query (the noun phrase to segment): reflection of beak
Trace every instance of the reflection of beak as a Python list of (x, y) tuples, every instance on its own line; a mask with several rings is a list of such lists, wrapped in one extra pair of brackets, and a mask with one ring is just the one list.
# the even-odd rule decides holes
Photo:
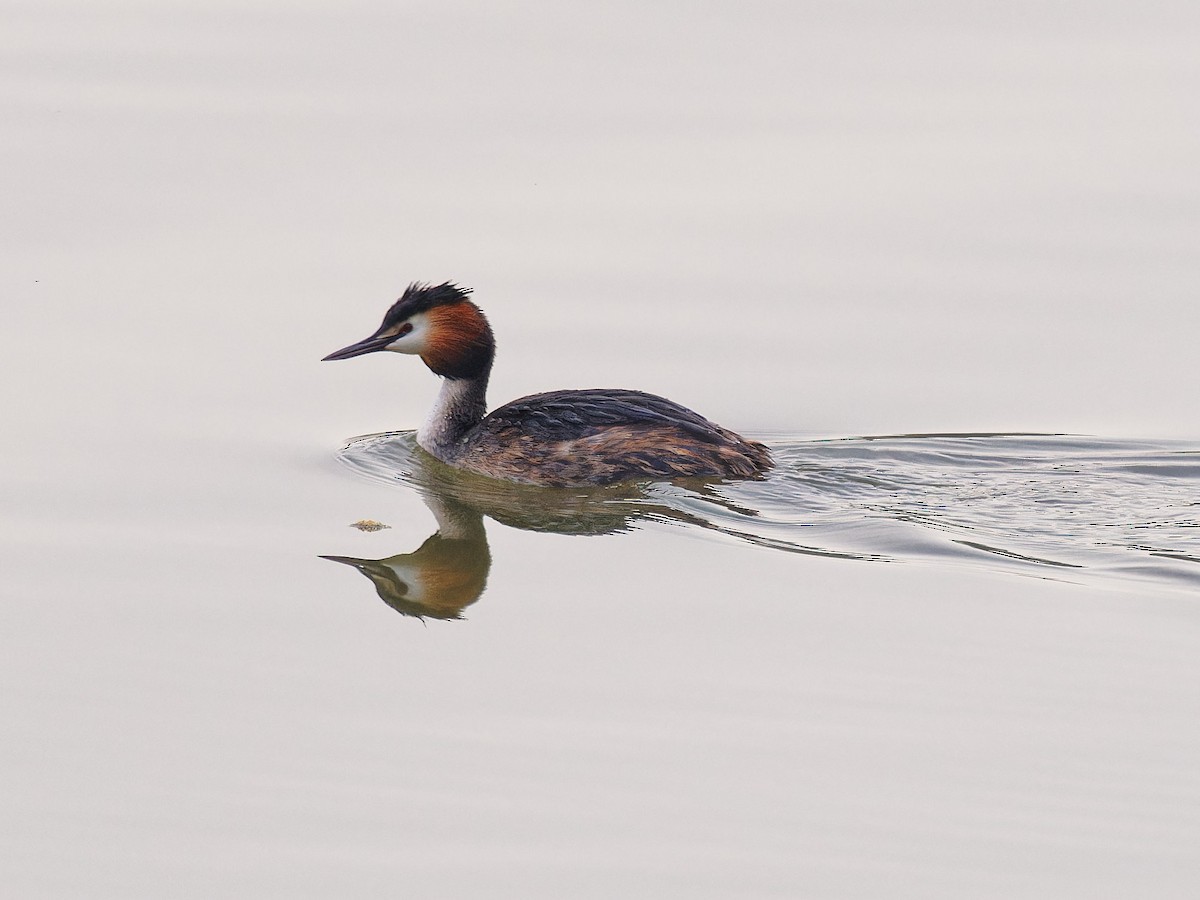
[(386, 349), (387, 345), (393, 340), (395, 336), (382, 336), (375, 334), (363, 340), (338, 350), (324, 357), (322, 361), (338, 360), (351, 358), (357, 356)]

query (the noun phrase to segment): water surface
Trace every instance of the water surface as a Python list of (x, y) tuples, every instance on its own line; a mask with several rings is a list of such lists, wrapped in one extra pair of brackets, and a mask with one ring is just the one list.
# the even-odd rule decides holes
[[(3, 9), (0, 398), (1, 885), (18, 897), (971, 897), (1192, 897), (1200, 893), (1200, 617), (1196, 594), (1200, 180), (1199, 9), (1187, 3), (662, 4), (207, 2), (10, 2)], [(370, 331), (408, 281), (448, 279), (474, 288), (499, 337), (492, 403), (547, 389), (621, 387), (653, 391), (776, 446), (780, 466), (762, 483), (644, 485), (623, 491), (534, 496), (419, 466), (406, 438), (345, 439), (421, 423), (437, 383), (414, 359), (318, 360)]]
[(349, 442), (339, 456), (353, 470), (377, 480), (415, 486), (431, 498), (463, 504), (515, 527), (580, 534), (620, 532), (642, 521), (677, 523), (783, 551), (876, 562), (920, 561), (1099, 585), (1142, 579), (1195, 592), (1200, 583), (1200, 447), (1183, 442), (1114, 440), (1053, 435), (916, 435), (770, 442), (776, 467), (763, 479), (726, 483), (696, 479), (598, 488), (549, 489), (510, 485), (453, 472), (416, 446), (413, 431), (362, 437)]

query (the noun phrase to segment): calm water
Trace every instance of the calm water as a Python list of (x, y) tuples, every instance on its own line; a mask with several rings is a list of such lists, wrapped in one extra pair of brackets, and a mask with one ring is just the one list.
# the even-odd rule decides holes
[[(0, 85), (4, 316), (0, 336), (0, 545), (4, 894), (38, 897), (1192, 897), (1200, 890), (1200, 540), (1200, 393), (1194, 347), (1200, 323), (1197, 9), (1184, 3), (1117, 4), (607, 4), (578, 13), (550, 4), (112, 3), (5, 4)], [(317, 360), (369, 332), (407, 281), (450, 279), (474, 287), (499, 336), (492, 402), (561, 387), (631, 387), (660, 393), (775, 446), (780, 466), (764, 481), (546, 493), (482, 483), (428, 464), (403, 435), (424, 419), (436, 382), (414, 359)]]

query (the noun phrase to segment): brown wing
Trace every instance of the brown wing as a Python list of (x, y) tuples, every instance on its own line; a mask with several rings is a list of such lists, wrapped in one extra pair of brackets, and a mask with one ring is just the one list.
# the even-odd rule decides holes
[(674, 477), (752, 477), (771, 467), (768, 448), (744, 438), (667, 399), (636, 391), (612, 390), (554, 391), (523, 398), (500, 408), (483, 420), (470, 439), (470, 448), (460, 464), (494, 477), (552, 485), (601, 484), (640, 479), (664, 479)]

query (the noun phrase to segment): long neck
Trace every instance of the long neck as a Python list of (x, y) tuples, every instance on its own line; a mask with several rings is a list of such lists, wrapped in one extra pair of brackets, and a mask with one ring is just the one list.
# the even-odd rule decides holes
[(487, 413), (486, 392), (490, 370), (490, 362), (480, 374), (466, 378), (445, 378), (435, 403), (426, 422), (417, 432), (417, 442), (426, 451), (445, 462), (452, 462), (460, 456), (464, 449), (464, 443), (470, 432)]
[(429, 335), (421, 351), (421, 358), (430, 369), (445, 380), (426, 424), (418, 430), (417, 441), (428, 452), (446, 462), (453, 462), (464, 452), (466, 438), (487, 413), (486, 390), (495, 352), (495, 341), (485, 316), (472, 302), (464, 301), (455, 304), (432, 308), (428, 313)]

